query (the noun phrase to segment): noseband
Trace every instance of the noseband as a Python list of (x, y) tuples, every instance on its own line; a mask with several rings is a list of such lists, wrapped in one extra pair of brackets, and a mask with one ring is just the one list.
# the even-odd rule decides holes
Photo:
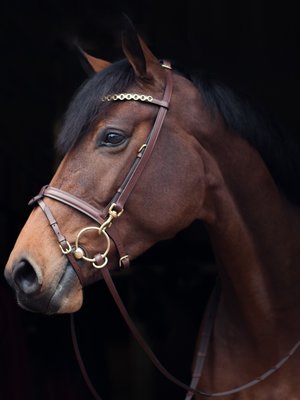
[[(173, 84), (172, 79), (171, 67), (169, 62), (165, 62), (161, 64), (166, 70), (167, 77), (165, 90), (162, 101), (151, 96), (131, 93), (126, 93), (114, 94), (103, 97), (101, 101), (138, 101), (158, 106), (159, 108), (154, 124), (145, 142), (140, 148), (134, 161), (121, 185), (111, 200), (105, 208), (101, 210), (94, 207), (83, 200), (71, 194), (54, 187), (44, 186), (38, 195), (33, 198), (28, 204), (33, 205), (38, 204), (43, 211), (58, 240), (60, 248), (63, 254), (67, 256), (82, 285), (84, 285), (84, 281), (82, 272), (77, 260), (84, 260), (90, 262), (95, 268), (100, 269), (107, 265), (111, 244), (110, 239), (114, 242), (119, 255), (119, 267), (128, 267), (130, 262), (129, 257), (124, 248), (117, 231), (113, 225), (113, 221), (121, 216), (124, 210), (124, 206), (141, 175), (153, 151), (162, 127), (169, 105), (172, 93)], [(99, 226), (89, 226), (82, 229), (78, 233), (73, 245), (69, 242), (61, 232), (57, 223), (50, 209), (43, 200), (44, 196), (53, 199), (69, 206), (84, 214), (96, 222)], [(91, 231), (96, 231), (98, 235), (104, 237), (106, 245), (104, 251), (97, 254), (93, 257), (88, 257), (80, 245), (80, 238), (86, 233)]]

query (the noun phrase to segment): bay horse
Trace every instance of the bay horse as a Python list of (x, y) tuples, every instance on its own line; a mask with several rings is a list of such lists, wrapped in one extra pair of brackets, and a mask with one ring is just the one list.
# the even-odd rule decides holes
[[(57, 144), (64, 157), (52, 179), (31, 202), (34, 207), (15, 244), (5, 269), (5, 277), (15, 291), (19, 305), (27, 310), (48, 314), (77, 312), (83, 303), (83, 287), (103, 278), (113, 287), (109, 272), (128, 267), (129, 261), (139, 256), (159, 241), (171, 238), (198, 219), (205, 223), (217, 264), (220, 287), (207, 343), (204, 367), (187, 387), (187, 398), (202, 399), (215, 396), (221, 399), (256, 400), (300, 399), (300, 354), (298, 350), (300, 335), (300, 292), (300, 228), (299, 195), (291, 187), (298, 162), (288, 151), (290, 140), (276, 132), (249, 104), (220, 82), (205, 76), (192, 77), (159, 60), (132, 27), (127, 27), (121, 44), (126, 58), (110, 64), (85, 54), (95, 73), (78, 92), (69, 106)], [(204, 358), (197, 351), (194, 363)]]

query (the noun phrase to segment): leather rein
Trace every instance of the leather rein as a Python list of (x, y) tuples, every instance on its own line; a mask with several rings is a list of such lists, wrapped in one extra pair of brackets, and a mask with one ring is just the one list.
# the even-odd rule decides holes
[[(160, 133), (170, 102), (173, 87), (171, 67), (170, 62), (164, 61), (161, 66), (166, 69), (167, 80), (163, 99), (159, 100), (147, 95), (128, 93), (115, 94), (103, 97), (102, 101), (137, 101), (157, 105), (159, 109), (154, 124), (145, 142), (141, 147), (123, 182), (109, 203), (104, 209), (100, 210), (71, 194), (47, 185), (42, 188), (39, 194), (30, 201), (28, 205), (38, 205), (44, 213), (58, 241), (61, 251), (68, 259), (76, 274), (82, 286), (84, 286), (84, 278), (78, 260), (89, 261), (93, 266), (101, 271), (104, 280), (120, 312), (134, 337), (159, 371), (169, 380), (178, 386), (187, 391), (185, 400), (190, 400), (195, 394), (210, 397), (219, 397), (233, 394), (255, 385), (265, 379), (280, 368), (294, 353), (300, 345), (300, 340), (296, 343), (286, 356), (262, 375), (245, 384), (227, 391), (217, 392), (208, 392), (196, 388), (201, 376), (217, 309), (220, 293), (220, 287), (217, 283), (210, 298), (201, 327), (201, 333), (195, 360), (191, 383), (187, 385), (175, 377), (162, 365), (143, 338), (128, 313), (111, 277), (110, 272), (107, 266), (111, 239), (114, 243), (119, 255), (119, 267), (129, 268), (130, 261), (113, 223), (118, 218), (123, 214), (125, 204), (142, 173), (152, 153)], [(53, 199), (77, 210), (96, 222), (99, 226), (89, 226), (80, 230), (73, 245), (63, 235), (56, 220), (47, 204), (43, 200), (44, 196)], [(97, 254), (91, 259), (80, 246), (80, 237), (87, 232), (95, 229), (99, 235), (103, 237), (106, 244), (105, 250)], [(102, 400), (95, 389), (90, 380), (81, 357), (76, 336), (73, 313), (71, 315), (71, 332), (76, 356), (84, 379), (92, 394), (96, 400)]]

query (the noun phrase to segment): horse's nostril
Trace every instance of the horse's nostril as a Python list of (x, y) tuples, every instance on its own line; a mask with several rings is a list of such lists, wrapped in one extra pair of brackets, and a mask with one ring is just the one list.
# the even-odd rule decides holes
[(24, 293), (29, 294), (37, 291), (41, 286), (39, 282), (37, 274), (32, 266), (29, 262), (25, 260), (21, 260), (20, 262), (16, 264), (13, 268), (12, 275), (13, 280), (15, 283)]

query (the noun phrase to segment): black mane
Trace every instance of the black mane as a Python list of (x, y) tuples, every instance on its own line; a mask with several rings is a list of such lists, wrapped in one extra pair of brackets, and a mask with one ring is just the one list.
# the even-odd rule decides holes
[(105, 95), (124, 92), (134, 80), (134, 73), (127, 60), (122, 60), (112, 64), (101, 72), (96, 74), (90, 79), (83, 83), (73, 98), (64, 118), (62, 128), (57, 141), (57, 148), (60, 154), (64, 154), (72, 148), (99, 120), (101, 116), (101, 111), (106, 107), (108, 103), (101, 100)]
[(298, 183), (300, 176), (300, 144), (298, 139), (287, 131), (265, 111), (256, 108), (245, 96), (239, 95), (222, 82), (204, 75), (198, 75), (192, 78), (193, 83), (198, 87), (204, 97), (208, 107), (212, 111), (217, 110), (222, 116), (227, 126), (249, 142), (259, 152), (280, 190), (288, 199), (300, 206), (300, 187)]
[[(300, 204), (300, 186), (298, 182), (300, 175), (300, 164), (299, 143), (295, 143), (296, 138), (279, 129), (271, 120), (253, 107), (247, 99), (243, 98), (223, 83), (204, 74), (193, 76), (183, 73), (187, 77), (193, 82), (203, 95), (209, 109), (213, 112), (217, 110), (222, 116), (228, 127), (244, 138), (259, 151), (279, 188), (288, 198), (296, 204)], [(83, 84), (71, 103), (65, 116), (63, 126), (58, 139), (57, 145), (59, 152), (63, 154), (70, 150), (98, 121), (102, 111), (109, 103), (100, 101), (102, 97), (112, 93), (124, 92), (134, 80), (133, 70), (125, 59), (113, 64), (102, 72), (94, 75), (94, 77)]]

